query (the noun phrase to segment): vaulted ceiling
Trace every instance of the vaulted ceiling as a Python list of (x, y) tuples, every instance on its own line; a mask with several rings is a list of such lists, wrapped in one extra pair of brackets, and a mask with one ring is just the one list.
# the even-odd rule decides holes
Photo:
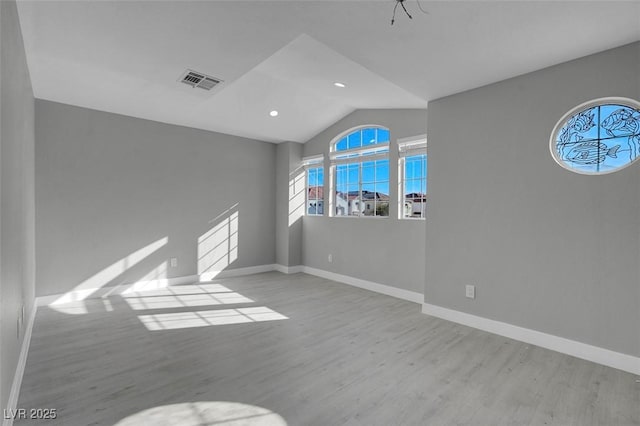
[[(426, 108), (428, 101), (621, 45), (640, 40), (640, 1), (446, 1), (404, 0), (412, 20), (398, 7), (394, 26), (389, 25), (396, 0), (350, 1), (72, 1), (68, 2), (19, 0), (18, 7), (34, 94), (38, 98), (132, 116), (274, 142), (291, 141), (304, 142), (357, 108)], [(192, 88), (178, 81), (187, 68), (225, 80), (210, 92)], [(345, 83), (344, 89), (334, 86), (335, 81)], [(280, 111), (275, 119), (269, 115), (271, 110)]]

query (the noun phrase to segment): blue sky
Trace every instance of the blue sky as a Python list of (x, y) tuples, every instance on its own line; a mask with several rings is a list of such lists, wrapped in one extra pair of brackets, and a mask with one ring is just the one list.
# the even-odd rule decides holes
[[(390, 191), (389, 174), (389, 159), (384, 159), (358, 162), (351, 164), (341, 164), (336, 166), (336, 190), (340, 192), (350, 192), (359, 190), (359, 176), (362, 171), (362, 191), (380, 192), (388, 195)], [(381, 128), (365, 128), (356, 131), (340, 139), (336, 144), (336, 151), (340, 151), (372, 145), (389, 141), (389, 131)], [(426, 183), (420, 177), (426, 176), (427, 168), (426, 155), (407, 157), (405, 161), (404, 193), (427, 193)], [(322, 185), (324, 177), (322, 168), (309, 169), (308, 176), (308, 186)]]
[[(389, 159), (381, 160), (366, 161), (361, 163), (338, 165), (336, 173), (336, 189), (341, 192), (358, 191), (358, 181), (360, 170), (362, 166), (362, 189), (373, 192), (381, 192), (389, 195)], [(405, 193), (426, 193), (427, 189), (426, 184), (421, 178), (422, 174), (426, 175), (427, 169), (427, 163), (426, 156), (415, 156), (406, 158), (405, 167), (405, 183), (404, 187)], [(314, 186), (321, 185), (324, 180), (324, 172), (322, 168), (314, 168), (308, 170), (308, 186)]]
[[(630, 140), (630, 135), (637, 134), (640, 114), (632, 108), (623, 105), (613, 104), (606, 104), (581, 111), (569, 117), (566, 123), (556, 134), (557, 152), (563, 162), (572, 168), (588, 172), (608, 171), (618, 168), (634, 160), (636, 155), (637, 149)], [(581, 161), (581, 155), (585, 155), (589, 159)], [(627, 117), (619, 112), (623, 110)], [(602, 161), (595, 161), (601, 156)], [(590, 164), (583, 164), (586, 162), (593, 162)], [(562, 136), (568, 139), (563, 141)]]

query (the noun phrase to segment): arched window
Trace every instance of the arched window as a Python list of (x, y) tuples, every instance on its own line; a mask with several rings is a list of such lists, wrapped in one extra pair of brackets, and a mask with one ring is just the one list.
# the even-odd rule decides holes
[(554, 128), (551, 136), (550, 147), (553, 158), (563, 167), (574, 172), (584, 174), (604, 174), (617, 171), (637, 161), (640, 156), (640, 103), (631, 99), (623, 98), (603, 98), (577, 106), (564, 115)]
[(368, 125), (352, 129), (334, 139), (331, 144), (330, 155), (332, 167), (332, 216), (364, 216), (385, 217), (389, 215), (389, 130), (379, 126)]

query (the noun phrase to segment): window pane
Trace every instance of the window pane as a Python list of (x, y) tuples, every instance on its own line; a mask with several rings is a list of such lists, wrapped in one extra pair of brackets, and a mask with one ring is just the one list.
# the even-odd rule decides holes
[(380, 182), (376, 182), (375, 187), (375, 192), (378, 193), (378, 197), (383, 198), (387, 200), (389, 200), (389, 182), (387, 181), (382, 181)]
[(389, 140), (389, 130), (378, 128), (377, 131), (377, 143), (386, 142), (390, 141)]
[(341, 192), (346, 192), (347, 176), (347, 166), (345, 165), (339, 165), (337, 166), (336, 167), (336, 181), (335, 183), (336, 187), (336, 191)]
[(349, 164), (348, 167), (348, 183), (351, 184), (357, 184), (359, 180), (359, 169), (360, 165), (359, 163), (357, 164)]
[(387, 160), (377, 160), (375, 166), (376, 181), (385, 180), (389, 180), (389, 161)]
[(358, 148), (362, 146), (361, 137), (361, 131), (357, 131), (348, 135), (348, 149)]
[(317, 167), (315, 168), (311, 168), (307, 170), (307, 174), (308, 178), (307, 183), (307, 215), (323, 215), (324, 200), (323, 190), (324, 192), (323, 183), (323, 167)]
[(362, 146), (366, 146), (378, 143), (377, 142), (376, 129), (374, 128), (367, 128), (362, 130)]
[(381, 143), (385, 143), (389, 142), (389, 130), (381, 128), (371, 127), (356, 130), (342, 138), (337, 142), (335, 144), (335, 151), (342, 151), (356, 149)]
[(405, 159), (405, 176), (404, 174), (405, 179), (412, 177), (413, 177), (414, 169), (414, 163), (413, 161), (409, 159)]
[(344, 216), (348, 215), (348, 196), (346, 190), (343, 191), (339, 190), (336, 192), (335, 203), (335, 216)]
[(347, 192), (348, 200), (348, 215), (359, 215), (362, 210), (362, 201), (359, 195), (359, 187), (357, 183), (355, 184), (350, 184), (348, 187), (348, 194)]
[[(336, 164), (334, 181), (335, 211), (335, 216), (363, 216), (387, 216), (389, 205), (389, 159), (372, 159), (388, 153), (388, 147), (374, 152), (350, 152), (349, 150), (377, 144), (381, 142), (389, 142), (389, 130), (373, 127), (369, 127), (356, 130), (341, 139), (336, 145), (336, 150), (347, 150), (335, 158), (340, 161), (354, 161), (350, 163)], [(323, 179), (318, 173), (318, 180)]]
[(362, 162), (362, 182), (365, 183), (371, 183), (375, 181), (375, 163), (372, 161)]
[(389, 216), (389, 201), (377, 201), (376, 203), (375, 216), (379, 216), (384, 217)]
[(590, 173), (595, 174), (606, 173), (621, 169), (640, 158), (640, 104), (630, 100), (631, 104), (607, 103), (603, 100), (593, 102), (597, 105), (583, 109), (577, 106), (568, 117), (559, 126), (552, 137), (552, 151), (554, 158), (558, 163), (571, 170), (581, 173)]
[(422, 191), (425, 195), (427, 192), (427, 184), (428, 178), (427, 180), (428, 175), (427, 170), (427, 156), (425, 155), (423, 156), (422, 157), (422, 172), (423, 184)]
[(316, 186), (317, 184), (317, 169), (309, 169), (308, 172), (308, 185), (311, 186)]
[(426, 198), (427, 188), (427, 170), (426, 155), (421, 155), (410, 156), (405, 158), (405, 168), (403, 188), (404, 190), (404, 201), (401, 207), (403, 217), (425, 217)]

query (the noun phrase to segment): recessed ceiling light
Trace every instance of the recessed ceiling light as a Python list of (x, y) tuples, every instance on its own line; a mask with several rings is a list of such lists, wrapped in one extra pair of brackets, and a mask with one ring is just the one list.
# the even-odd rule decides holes
[(342, 88), (346, 87), (347, 86), (343, 83), (339, 82), (334, 82), (334, 86)]
[(279, 114), (277, 110), (273, 110), (268, 114), (272, 117), (275, 117), (279, 115), (277, 114)]

